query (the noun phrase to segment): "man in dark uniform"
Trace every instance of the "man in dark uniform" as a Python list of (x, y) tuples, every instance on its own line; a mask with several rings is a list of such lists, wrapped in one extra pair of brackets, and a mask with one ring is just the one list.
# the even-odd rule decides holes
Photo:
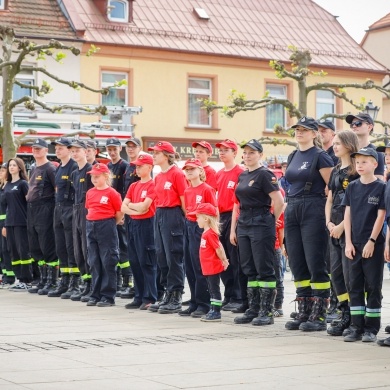
[(84, 291), (77, 290), (69, 299), (76, 301), (88, 302), (92, 289), (92, 279), (89, 265), (87, 261), (86, 223), (86, 217), (87, 211), (85, 207), (85, 197), (88, 190), (93, 187), (90, 176), (86, 173), (91, 170), (92, 165), (87, 163), (86, 156), (87, 145), (84, 141), (78, 140), (74, 140), (69, 146), (73, 160), (78, 164), (78, 169), (74, 170), (71, 175), (71, 181), (75, 191), (73, 211), (73, 239), (75, 259), (85, 286)]
[(55, 175), (56, 190), (54, 216), (54, 222), (53, 220), (56, 247), (56, 251), (60, 262), (61, 281), (55, 290), (51, 290), (48, 294), (49, 297), (61, 297), (65, 292), (64, 299), (70, 297), (78, 286), (80, 272), (77, 266), (74, 255), (72, 225), (73, 213), (74, 191), (72, 186), (70, 177), (72, 172), (77, 168), (77, 163), (69, 157), (71, 153), (68, 147), (71, 143), (70, 138), (63, 137), (51, 143), (55, 146), (56, 157), (62, 162), (56, 170)]
[(55, 167), (47, 160), (48, 148), (48, 144), (43, 138), (37, 138), (32, 147), (33, 156), (36, 163), (30, 174), (29, 189), (26, 197), (27, 201), (27, 228), (29, 245), (31, 256), (34, 260), (33, 266), (38, 265), (40, 278), (39, 283), (28, 290), (31, 293), (37, 293), (41, 295), (47, 295), (49, 291), (56, 286), (56, 282), (58, 271), (58, 261), (55, 249), (55, 240), (53, 226), (53, 219), (55, 200)]
[[(111, 161), (107, 164), (112, 174), (112, 186), (121, 196), (123, 201), (125, 195), (124, 180), (126, 168), (129, 164), (119, 156), (122, 149), (121, 141), (115, 137), (107, 139), (106, 144), (106, 149)], [(129, 289), (130, 276), (131, 276), (130, 262), (128, 255), (126, 232), (126, 228), (124, 222), (121, 224), (117, 224), (117, 228), (119, 243), (120, 258), (118, 266), (117, 288), (117, 292), (116, 296), (121, 297), (122, 290)], [(122, 284), (120, 279), (120, 277), (122, 275)]]
[(323, 148), (328, 154), (332, 159), (334, 163), (334, 165), (337, 165), (339, 159), (335, 156), (333, 148), (333, 139), (336, 133), (335, 132), (335, 127), (332, 121), (331, 121), (327, 119), (322, 119), (318, 121), (318, 131), (321, 137), (323, 145)]

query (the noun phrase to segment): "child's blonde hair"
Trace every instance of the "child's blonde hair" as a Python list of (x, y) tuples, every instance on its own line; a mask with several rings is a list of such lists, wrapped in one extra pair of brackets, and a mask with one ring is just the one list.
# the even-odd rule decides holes
[(106, 173), (100, 173), (100, 175), (103, 175), (106, 179), (106, 184), (111, 187), (112, 185), (113, 175), (111, 171), (109, 172), (111, 173), (104, 172)]
[(205, 219), (208, 223), (210, 228), (211, 229), (216, 233), (219, 235), (220, 235), (220, 227), (219, 218), (215, 216), (212, 216), (204, 214), (200, 214), (201, 216), (205, 218)]

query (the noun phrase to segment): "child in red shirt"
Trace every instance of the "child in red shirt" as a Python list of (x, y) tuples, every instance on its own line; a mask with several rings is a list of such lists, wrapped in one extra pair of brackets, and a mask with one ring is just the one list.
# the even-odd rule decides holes
[(135, 309), (146, 310), (157, 301), (157, 286), (156, 282), (157, 272), (157, 264), (153, 230), (154, 224), (155, 206), (154, 199), (156, 198), (155, 189), (155, 185), (151, 175), (153, 167), (153, 157), (148, 154), (140, 154), (136, 160), (132, 162), (136, 167), (136, 173), (140, 180), (131, 184), (122, 205), (122, 210), (125, 214), (129, 215), (131, 219), (128, 224), (127, 231), (127, 240), (129, 249), (133, 255), (131, 263), (135, 284), (135, 296), (133, 301), (124, 307), (128, 309)]
[(191, 297), (188, 308), (179, 312), (179, 316), (190, 316), (194, 318), (200, 318), (208, 313), (210, 309), (210, 297), (207, 286), (207, 282), (202, 272), (199, 257), (199, 248), (203, 231), (198, 225), (196, 221), (196, 216), (189, 213), (196, 210), (197, 206), (202, 203), (211, 203), (216, 207), (217, 204), (215, 191), (212, 187), (205, 183), (205, 172), (199, 159), (192, 158), (186, 161), (183, 167), (187, 180), (191, 185), (184, 190), (184, 202), (186, 211), (184, 252), (185, 270), (191, 294)]
[(110, 186), (110, 172), (108, 167), (103, 164), (95, 164), (89, 173), (93, 184), (95, 188), (90, 189), (86, 194), (86, 202), (85, 206), (88, 211), (86, 224), (87, 240), (88, 259), (91, 269), (93, 285), (92, 293), (86, 306), (93, 306), (106, 307), (115, 305), (116, 283), (116, 269), (119, 259), (119, 246), (118, 235), (116, 225), (122, 221), (123, 217), (121, 210), (122, 201), (119, 193)]
[(196, 215), (197, 221), (200, 228), (204, 229), (201, 239), (199, 254), (203, 274), (206, 278), (211, 299), (211, 309), (206, 315), (201, 318), (201, 321), (208, 322), (221, 322), (221, 314), (222, 298), (220, 288), (220, 274), (227, 269), (229, 262), (227, 258), (223, 247), (219, 239), (219, 230), (217, 212), (216, 207), (209, 203), (200, 203), (196, 210), (188, 214), (190, 216)]

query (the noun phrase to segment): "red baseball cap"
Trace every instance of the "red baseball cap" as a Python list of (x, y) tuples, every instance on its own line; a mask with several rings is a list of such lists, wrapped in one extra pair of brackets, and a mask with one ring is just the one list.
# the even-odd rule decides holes
[(217, 148), (225, 147), (226, 148), (230, 148), (236, 151), (238, 150), (238, 146), (236, 142), (229, 139), (226, 139), (226, 140), (219, 142), (216, 145)]
[(86, 173), (93, 175), (99, 175), (105, 173), (110, 173), (110, 171), (107, 165), (100, 163), (96, 163), (98, 164), (93, 165), (92, 170)]
[(209, 142), (203, 141), (192, 142), (192, 147), (196, 147), (198, 145), (206, 149), (211, 153), (212, 153), (213, 149), (212, 151), (212, 147)]
[(142, 153), (143, 154), (139, 154), (136, 160), (130, 163), (137, 166), (146, 165), (144, 164), (154, 165), (153, 162), (153, 158), (150, 154)]
[(168, 142), (164, 141), (159, 141), (152, 147), (148, 147), (148, 151), (154, 151), (152, 150), (159, 151), (165, 151), (172, 154), (175, 154), (175, 150), (172, 144)]
[(186, 161), (182, 169), (185, 170), (187, 167), (202, 168), (202, 164), (200, 160), (195, 158), (191, 158)]
[(187, 214), (189, 216), (194, 216), (199, 214), (203, 214), (215, 217), (218, 215), (217, 212), (217, 208), (211, 204), (209, 203), (201, 203), (197, 206), (196, 210)]

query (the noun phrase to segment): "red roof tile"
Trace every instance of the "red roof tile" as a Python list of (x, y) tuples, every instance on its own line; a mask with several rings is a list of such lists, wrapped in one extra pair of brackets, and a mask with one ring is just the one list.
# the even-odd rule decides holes
[(16, 35), (20, 37), (41, 37), (46, 39), (55, 38), (55, 39), (78, 40), (76, 33), (72, 28), (70, 23), (63, 13), (60, 7), (56, 1), (48, 0), (8, 0), (8, 10), (0, 13), (0, 22), (4, 25), (9, 25), (13, 27)]
[[(320, 66), (333, 66), (380, 72), (387, 70), (372, 58), (350, 37), (334, 16), (330, 14), (311, 0), (202, 0), (138, 0), (133, 3), (133, 22), (128, 24), (110, 23), (96, 7), (93, 0), (72, 0), (79, 17), (85, 25), (85, 39), (90, 42), (160, 48), (168, 50), (178, 50), (268, 60), (273, 59), (288, 60), (289, 55), (288, 46), (294, 45), (302, 49), (308, 49), (312, 52), (313, 64)], [(209, 20), (200, 20), (193, 11), (194, 7), (204, 9), (209, 16)], [(72, 18), (73, 13), (67, 10)], [(71, 0), (63, 0), (65, 4)]]

